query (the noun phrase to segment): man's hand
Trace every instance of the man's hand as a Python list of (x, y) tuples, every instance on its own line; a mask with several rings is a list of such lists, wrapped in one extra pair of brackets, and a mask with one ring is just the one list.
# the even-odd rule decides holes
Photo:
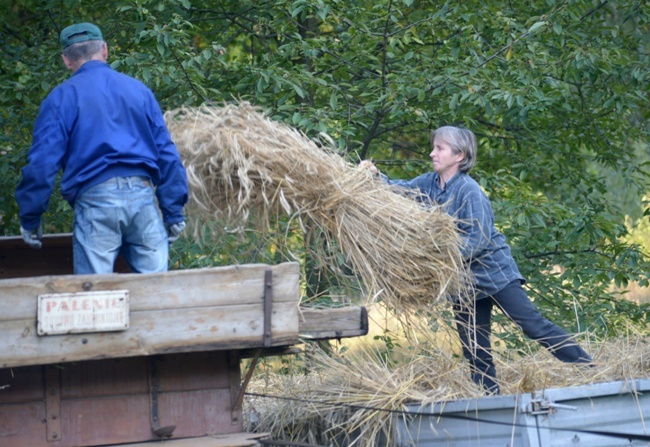
[(35, 249), (40, 249), (42, 246), (41, 238), (42, 240), (42, 228), (39, 224), (39, 227), (35, 230), (26, 230), (21, 226), (20, 228), (21, 234), (26, 244)]
[(168, 235), (168, 240), (170, 244), (176, 241), (181, 233), (182, 233), (186, 226), (185, 222), (183, 221), (171, 225), (165, 224)]

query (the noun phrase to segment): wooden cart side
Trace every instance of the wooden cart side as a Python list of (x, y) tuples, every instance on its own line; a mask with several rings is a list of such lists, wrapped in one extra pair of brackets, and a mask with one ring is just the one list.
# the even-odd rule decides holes
[[(0, 280), (0, 302), (7, 309), (0, 318), (0, 342), (5, 347), (0, 353), (0, 368), (141, 355), (288, 345), (298, 343), (299, 268), (297, 263), (285, 263), (276, 266), (260, 265), (249, 265), (178, 271), (144, 275), (132, 274), (48, 276), (33, 278), (28, 282), (18, 279)], [(128, 290), (130, 297), (130, 326), (122, 331), (39, 336), (36, 331), (38, 295), (49, 293), (83, 292), (89, 290)], [(265, 285), (266, 271), (270, 272), (272, 295)], [(265, 297), (272, 301), (265, 304)]]
[[(299, 309), (299, 267), (297, 263), (244, 265), (149, 274), (71, 275), (70, 237), (47, 237), (42, 251), (29, 249), (19, 238), (0, 238), (0, 279), (0, 345), (0, 442), (1, 447), (62, 447), (115, 445), (144, 446), (172, 435), (174, 439), (165, 441), (169, 447), (235, 447), (258, 446), (266, 435), (243, 434), (242, 402), (245, 389), (257, 359), (263, 356), (296, 353), (296, 345), (307, 339), (315, 340), (365, 335), (368, 330), (367, 311), (362, 307), (339, 309)], [(95, 292), (101, 296), (118, 294), (123, 303), (129, 302), (127, 323), (101, 331), (94, 326), (79, 333), (65, 325), (54, 331), (37, 330), (39, 321), (39, 296), (50, 294), (62, 313)], [(253, 357), (243, 382), (239, 360), (247, 356)]]

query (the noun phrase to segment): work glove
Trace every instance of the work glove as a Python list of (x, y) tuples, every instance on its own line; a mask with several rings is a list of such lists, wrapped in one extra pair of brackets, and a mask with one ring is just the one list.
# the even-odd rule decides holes
[(170, 244), (176, 241), (185, 228), (186, 225), (184, 221), (182, 221), (177, 223), (169, 225), (170, 224), (166, 224), (166, 228), (168, 236), (168, 240)]
[(40, 249), (42, 246), (41, 238), (42, 240), (42, 227), (43, 226), (39, 225), (36, 230), (26, 230), (21, 225), (20, 229), (22, 237), (25, 243), (31, 247), (35, 249)]

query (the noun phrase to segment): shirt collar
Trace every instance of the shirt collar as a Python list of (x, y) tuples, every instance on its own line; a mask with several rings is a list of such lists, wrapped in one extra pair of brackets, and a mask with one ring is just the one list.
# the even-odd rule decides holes
[(90, 60), (82, 64), (82, 65), (74, 74), (78, 74), (78, 73), (94, 69), (102, 67), (107, 67), (108, 65), (107, 63), (99, 60)]
[(451, 177), (445, 184), (445, 186), (441, 188), (440, 185), (439, 178), (439, 174), (435, 172), (434, 173), (434, 184), (438, 191), (444, 192), (448, 190), (448, 188), (453, 187), (453, 184), (456, 183), (463, 173), (462, 171), (459, 171)]

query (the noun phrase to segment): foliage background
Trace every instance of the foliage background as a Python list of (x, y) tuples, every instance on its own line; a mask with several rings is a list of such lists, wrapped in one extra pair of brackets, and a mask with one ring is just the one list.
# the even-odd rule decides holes
[[(354, 161), (370, 157), (390, 177), (411, 178), (429, 169), (428, 131), (446, 123), (469, 126), (479, 137), (479, 162), (473, 174), (492, 200), (500, 229), (506, 234), (535, 302), (548, 317), (570, 330), (609, 337), (630, 331), (648, 333), (648, 305), (619, 298), (629, 285), (648, 286), (650, 209), (647, 200), (650, 159), (648, 94), (650, 35), (650, 6), (644, 1), (583, 0), (511, 2), (384, 0), (369, 1), (315, 0), (240, 1), (228, 0), (142, 0), (103, 2), (84, 0), (7, 0), (0, 5), (0, 124), (0, 233), (18, 235), (17, 209), (13, 196), (30, 143), (32, 126), (40, 103), (50, 90), (69, 76), (61, 61), (57, 35), (67, 24), (90, 20), (101, 26), (110, 51), (109, 62), (114, 68), (143, 80), (155, 93), (165, 111), (179, 106), (245, 99), (263, 108), (271, 117), (297, 127), (312, 138), (324, 133), (333, 138), (342, 156)], [(186, 239), (174, 246), (173, 262), (176, 268), (251, 262), (280, 262), (302, 245), (307, 297), (326, 305), (340, 295), (356, 296), (309, 255), (307, 237), (281, 221), (267, 232), (224, 232), (218, 244), (206, 248)], [(58, 194), (54, 196), (44, 220), (47, 232), (71, 231), (71, 211)], [(504, 330), (504, 341), (517, 347), (519, 337)]]

